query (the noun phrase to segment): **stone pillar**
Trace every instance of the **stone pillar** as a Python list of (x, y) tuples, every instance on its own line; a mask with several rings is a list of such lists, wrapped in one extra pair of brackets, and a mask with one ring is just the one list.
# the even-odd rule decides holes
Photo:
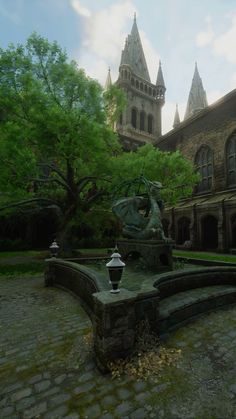
[(225, 209), (224, 200), (223, 200), (219, 203), (218, 220), (218, 249), (220, 252), (224, 252), (226, 247), (225, 232)]
[(190, 236), (191, 248), (196, 248), (197, 246), (197, 230), (196, 232), (197, 226), (197, 219), (196, 208), (196, 204), (194, 204), (192, 208), (191, 216), (190, 229)]
[(94, 300), (94, 346), (98, 367), (106, 372), (108, 362), (112, 361), (119, 358), (123, 358), (129, 355), (133, 349), (135, 341), (135, 302), (137, 294), (136, 293), (122, 288), (119, 294), (112, 294), (108, 291), (93, 294)]
[(99, 368), (104, 372), (108, 371), (108, 363), (117, 359), (126, 357), (131, 354), (134, 349), (138, 331), (137, 327), (140, 322), (144, 321), (148, 323), (149, 330), (158, 333), (159, 327), (159, 291), (151, 285), (144, 283), (138, 292), (132, 292), (122, 288), (119, 294), (112, 294), (108, 291), (105, 291), (93, 294), (94, 302), (93, 327), (94, 329), (94, 346), (97, 364)]
[(45, 286), (48, 287), (52, 287), (54, 286), (55, 274), (55, 267), (53, 263), (53, 258), (49, 259), (47, 259), (45, 260), (46, 264), (45, 273), (44, 272)]
[(171, 209), (170, 217), (170, 221), (168, 229), (168, 237), (172, 238), (172, 240), (175, 240), (176, 238), (175, 229), (176, 231), (175, 226), (175, 209), (173, 206)]

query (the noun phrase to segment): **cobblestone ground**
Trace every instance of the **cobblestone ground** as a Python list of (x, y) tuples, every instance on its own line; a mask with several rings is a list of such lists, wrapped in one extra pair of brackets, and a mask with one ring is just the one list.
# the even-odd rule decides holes
[(0, 279), (0, 418), (20, 419), (39, 418), (47, 419), (58, 418), (101, 418), (105, 419), (119, 418), (144, 419), (142, 418), (227, 419), (236, 418), (236, 306), (206, 315), (174, 332), (165, 340), (165, 347), (181, 348), (182, 356), (178, 366), (166, 366), (161, 376), (157, 378), (152, 377), (146, 381), (138, 381), (128, 377), (112, 380), (110, 376), (102, 376), (96, 368), (93, 357), (93, 353), (89, 344), (91, 335), (91, 322), (81, 307), (77, 299), (61, 290), (44, 288), (43, 278), (21, 279)]

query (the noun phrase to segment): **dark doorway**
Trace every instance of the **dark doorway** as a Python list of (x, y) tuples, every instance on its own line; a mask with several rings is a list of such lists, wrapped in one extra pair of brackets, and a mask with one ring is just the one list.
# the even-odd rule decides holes
[(169, 222), (170, 221), (164, 218), (163, 220), (162, 218), (162, 224), (165, 237), (169, 237), (168, 232)]
[(231, 219), (231, 232), (232, 236), (231, 241), (231, 247), (236, 248), (236, 213)]
[(184, 244), (185, 242), (190, 240), (190, 219), (186, 217), (183, 217), (178, 220), (178, 227), (177, 240), (177, 244)]
[(218, 223), (217, 218), (211, 215), (208, 215), (202, 219), (202, 248), (210, 250), (217, 249), (218, 245)]

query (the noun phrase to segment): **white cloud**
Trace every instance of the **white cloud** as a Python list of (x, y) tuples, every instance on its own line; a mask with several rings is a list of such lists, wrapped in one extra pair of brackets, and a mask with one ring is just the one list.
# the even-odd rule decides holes
[(231, 27), (224, 33), (216, 38), (215, 39), (213, 45), (213, 50), (216, 55), (222, 56), (226, 58), (229, 62), (236, 63), (235, 45), (236, 41), (236, 14), (232, 14), (234, 15), (231, 15)]
[(86, 9), (87, 11), (86, 15), (81, 13), (81, 8), (84, 9), (81, 3), (77, 0), (71, 0), (71, 4), (78, 15), (86, 17), (84, 20), (85, 29), (84, 38), (82, 45), (77, 53), (79, 66), (85, 68), (87, 74), (94, 78), (98, 79), (100, 83), (104, 84), (109, 66), (110, 67), (113, 81), (117, 78), (120, 59), (121, 55), (121, 51), (124, 46), (125, 38), (127, 35), (127, 25), (128, 21), (132, 22), (135, 6), (131, 0), (124, 0), (112, 5), (105, 9), (100, 10), (96, 12)]
[(214, 37), (214, 33), (211, 22), (211, 18), (209, 17), (206, 18), (206, 23), (207, 25), (206, 30), (199, 32), (196, 37), (196, 45), (200, 47), (203, 47), (211, 43)]
[[(86, 9), (86, 13), (84, 13), (84, 8), (79, 0), (70, 0), (73, 8), (79, 15), (85, 17), (84, 22), (85, 27), (84, 40), (80, 49), (77, 53), (79, 66), (85, 68), (87, 74), (99, 80), (104, 85), (109, 66), (111, 69), (112, 82), (116, 80), (118, 76), (118, 70), (121, 56), (121, 52), (124, 47), (127, 34), (131, 29), (134, 12), (137, 12), (137, 8), (132, 0), (121, 0), (106, 8), (96, 12)], [(152, 45), (144, 31), (140, 31), (140, 35), (151, 78), (155, 83), (158, 68), (159, 56)]]
[(80, 15), (84, 17), (90, 17), (91, 15), (91, 14), (90, 10), (83, 6), (82, 6), (80, 1), (78, 0), (72, 0), (70, 1), (71, 5), (76, 12)]

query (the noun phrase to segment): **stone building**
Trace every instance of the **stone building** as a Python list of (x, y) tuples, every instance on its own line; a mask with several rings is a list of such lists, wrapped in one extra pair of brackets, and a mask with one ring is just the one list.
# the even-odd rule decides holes
[[(179, 150), (182, 154), (193, 162), (200, 173), (201, 180), (195, 189), (191, 198), (180, 202), (175, 208), (166, 208), (164, 215), (163, 222), (166, 234), (174, 239), (177, 245), (195, 249), (204, 249), (222, 251), (229, 251), (236, 248), (236, 89), (229, 93), (212, 105), (208, 106), (206, 94), (196, 63), (184, 119), (181, 123), (177, 106), (172, 130), (165, 135), (161, 136), (161, 110), (165, 100), (165, 94), (166, 90), (160, 63), (155, 86), (151, 83), (135, 17), (131, 33), (127, 38), (124, 49), (122, 53), (117, 84), (124, 90), (127, 100), (127, 106), (117, 123), (116, 129), (126, 150), (134, 149), (138, 146), (145, 143), (153, 143), (162, 150), (171, 151)], [(107, 83), (111, 83), (109, 73)]]
[[(157, 74), (156, 85), (151, 82), (136, 22), (135, 16), (131, 32), (126, 39), (125, 46), (122, 52), (119, 70), (119, 76), (116, 84), (121, 87), (125, 93), (127, 104), (125, 109), (120, 116), (119, 121), (117, 121), (116, 130), (119, 134), (123, 145), (125, 149), (133, 149), (145, 143), (154, 143), (161, 135), (161, 109), (165, 102), (165, 85), (160, 62)], [(109, 72), (106, 84), (109, 83)]]
[(202, 106), (202, 110), (186, 106), (190, 110), (183, 122), (176, 123), (176, 117), (173, 130), (162, 136), (156, 144), (161, 150), (172, 151), (178, 150), (194, 163), (200, 173), (201, 180), (195, 189), (191, 199), (184, 200), (175, 208), (169, 208), (165, 210), (164, 221), (166, 231), (175, 240), (177, 245), (181, 246), (185, 244), (192, 248), (199, 249), (217, 250), (223, 252), (236, 248), (236, 90), (234, 90), (210, 106)]

